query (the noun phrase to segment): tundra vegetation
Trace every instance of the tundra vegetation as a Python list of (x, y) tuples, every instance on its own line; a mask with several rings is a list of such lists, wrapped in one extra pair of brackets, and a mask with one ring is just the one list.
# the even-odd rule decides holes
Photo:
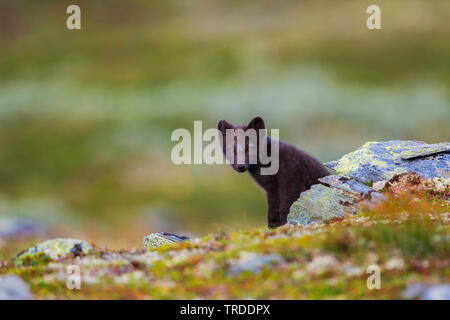
[[(303, 227), (287, 225), (274, 230), (256, 228), (240, 231), (214, 233), (200, 239), (165, 245), (160, 248), (116, 251), (99, 248), (93, 251), (73, 253), (58, 259), (24, 259), (9, 262), (0, 269), (0, 273), (17, 274), (29, 284), (34, 297), (44, 299), (52, 298), (77, 299), (83, 298), (180, 299), (205, 299), (254, 298), (261, 299), (382, 298), (421, 298), (419, 291), (416, 296), (405, 296), (405, 290), (412, 285), (423, 285), (430, 286), (445, 283), (449, 279), (450, 262), (448, 258), (449, 212), (448, 186), (445, 194), (405, 188), (402, 193), (387, 193), (388, 200), (371, 209), (364, 210), (359, 214), (323, 224), (313, 223)], [(82, 283), (80, 289), (70, 290), (66, 287), (67, 266), (73, 264), (81, 266)], [(367, 286), (367, 268), (372, 265), (380, 266), (381, 273), (381, 288), (369, 290)]]

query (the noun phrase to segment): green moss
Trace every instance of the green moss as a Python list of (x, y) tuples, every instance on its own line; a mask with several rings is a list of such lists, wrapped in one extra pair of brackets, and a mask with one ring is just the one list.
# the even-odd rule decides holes
[(364, 184), (370, 187), (373, 187), (373, 183), (375, 183), (371, 180), (364, 182)]

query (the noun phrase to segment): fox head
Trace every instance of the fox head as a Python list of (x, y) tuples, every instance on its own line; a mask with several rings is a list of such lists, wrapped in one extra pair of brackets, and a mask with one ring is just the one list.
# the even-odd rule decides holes
[(258, 156), (259, 142), (261, 137), (259, 131), (265, 129), (265, 124), (263, 119), (259, 117), (255, 117), (247, 125), (241, 126), (235, 126), (224, 120), (219, 121), (218, 126), (219, 131), (222, 133), (222, 143), (223, 151), (228, 161), (235, 170), (240, 173), (247, 171), (250, 167), (258, 164)]

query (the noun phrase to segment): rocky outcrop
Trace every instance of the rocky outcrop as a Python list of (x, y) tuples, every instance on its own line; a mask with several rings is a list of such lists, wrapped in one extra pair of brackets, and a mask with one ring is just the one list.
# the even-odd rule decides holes
[(413, 141), (400, 141), (399, 140), (384, 142), (368, 142), (355, 151), (345, 155), (338, 160), (325, 163), (326, 166), (335, 170), (338, 174), (342, 174), (358, 181), (366, 183), (372, 183), (378, 181), (391, 179), (394, 175), (409, 172), (417, 172), (422, 178), (445, 177), (450, 177), (450, 143), (427, 144), (423, 142)]
[(299, 198), (291, 207), (288, 217), (288, 222), (295, 225), (304, 225), (314, 222), (322, 223), (342, 218), (349, 214), (357, 213), (361, 204), (368, 206), (377, 204), (387, 198), (383, 194), (376, 192), (386, 185), (391, 186), (393, 182), (387, 183), (387, 181), (408, 172), (416, 174), (419, 179), (430, 179), (435, 184), (445, 182), (450, 176), (450, 143), (428, 144), (416, 141), (390, 141), (386, 142), (368, 142), (355, 151), (345, 155), (338, 160), (324, 164), (338, 173), (319, 179), (320, 184), (313, 185), (310, 189), (302, 193)]

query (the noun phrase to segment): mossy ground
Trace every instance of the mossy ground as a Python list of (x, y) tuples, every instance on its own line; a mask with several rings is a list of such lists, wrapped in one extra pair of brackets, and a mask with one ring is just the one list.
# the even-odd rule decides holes
[[(448, 203), (440, 197), (432, 197), (428, 194), (404, 194), (390, 199), (375, 208), (333, 223), (300, 227), (286, 226), (273, 230), (258, 228), (236, 232), (211, 234), (203, 238), (147, 251), (137, 250), (103, 251), (77, 258), (71, 257), (59, 261), (45, 262), (37, 265), (17, 267), (11, 264), (2, 265), (0, 273), (16, 273), (29, 283), (35, 298), (82, 299), (86, 298), (111, 299), (217, 299), (249, 298), (264, 299), (345, 299), (379, 299), (402, 298), (402, 291), (411, 283), (424, 282), (429, 284), (446, 283), (450, 279)], [(227, 270), (237, 261), (254, 254), (277, 254), (284, 258), (284, 262), (264, 267), (259, 273), (244, 272), (238, 275), (230, 275)], [(66, 286), (68, 275), (65, 270), (70, 263), (81, 266), (82, 285), (80, 290), (69, 290)], [(373, 264), (379, 265), (381, 272), (381, 289), (367, 289), (367, 267)]]

